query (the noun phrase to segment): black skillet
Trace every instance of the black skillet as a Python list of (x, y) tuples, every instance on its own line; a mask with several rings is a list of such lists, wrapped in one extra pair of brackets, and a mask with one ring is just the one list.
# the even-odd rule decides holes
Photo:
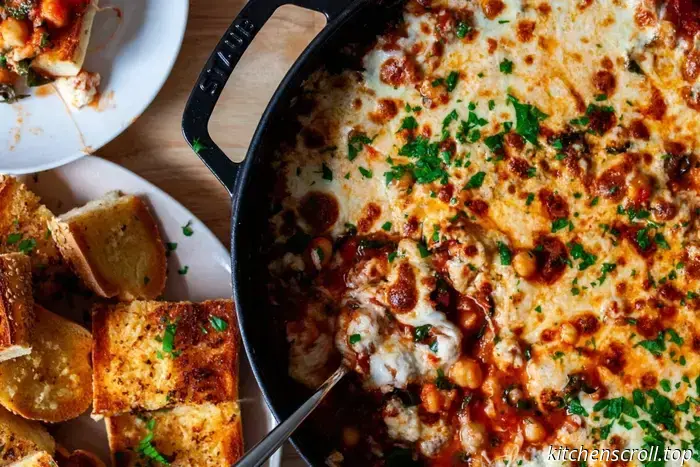
[[(268, 164), (282, 137), (292, 125), (294, 98), (298, 96), (303, 79), (320, 66), (341, 65), (338, 51), (349, 44), (370, 43), (397, 14), (397, 2), (376, 0), (250, 0), (233, 22), (208, 60), (186, 105), (182, 123), (184, 137), (232, 196), (231, 256), (233, 293), (244, 345), (257, 380), (269, 406), (278, 420), (286, 419), (310, 394), (287, 376), (287, 349), (283, 323), (269, 305), (264, 287), (267, 268), (260, 254), (270, 212), (269, 198), (274, 180)], [(244, 163), (233, 163), (211, 139), (208, 130), (208, 123), (218, 99), (234, 68), (257, 33), (277, 8), (285, 4), (291, 4), (321, 12), (327, 17), (328, 23), (297, 60), (279, 86), (264, 113), (253, 137)], [(308, 423), (295, 433), (292, 441), (308, 464), (321, 466), (334, 447), (319, 437)]]

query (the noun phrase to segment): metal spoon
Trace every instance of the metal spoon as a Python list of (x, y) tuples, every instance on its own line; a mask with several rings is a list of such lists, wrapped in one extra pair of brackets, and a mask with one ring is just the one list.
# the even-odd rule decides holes
[(350, 371), (343, 365), (334, 372), (305, 403), (300, 406), (288, 419), (281, 423), (261, 441), (257, 444), (236, 463), (234, 467), (257, 467), (263, 464), (284, 443), (298, 427), (313, 411), (336, 384)]

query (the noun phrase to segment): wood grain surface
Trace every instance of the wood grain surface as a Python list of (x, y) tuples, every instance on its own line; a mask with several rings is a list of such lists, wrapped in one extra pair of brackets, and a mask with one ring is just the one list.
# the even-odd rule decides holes
[[(225, 245), (229, 245), (230, 200), (226, 191), (190, 149), (181, 135), (181, 121), (183, 109), (190, 92), (208, 56), (244, 4), (244, 0), (190, 0), (189, 20), (182, 48), (174, 69), (162, 90), (153, 103), (135, 123), (121, 135), (95, 154), (123, 166), (148, 180), (168, 193), (189, 209), (211, 229)], [(235, 161), (242, 160), (259, 119), (275, 89), (297, 57), (325, 24), (325, 18), (320, 14), (290, 6), (286, 6), (279, 9), (258, 34), (234, 72), (220, 100), (210, 125), (210, 131), (217, 144)], [(292, 447), (286, 446), (283, 467), (300, 467), (304, 465)]]

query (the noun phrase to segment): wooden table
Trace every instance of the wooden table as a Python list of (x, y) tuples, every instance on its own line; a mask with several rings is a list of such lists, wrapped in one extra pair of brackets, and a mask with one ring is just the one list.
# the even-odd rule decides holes
[[(244, 4), (245, 0), (190, 0), (189, 21), (182, 48), (173, 72), (155, 101), (129, 129), (96, 154), (111, 160), (142, 176), (168, 193), (189, 209), (211, 229), (225, 245), (229, 245), (230, 200), (226, 191), (188, 147), (181, 135), (181, 119), (184, 106), (196, 79), (213, 48)], [(281, 7), (260, 32), (236, 69), (220, 101), (210, 126), (212, 136), (222, 149), (236, 162), (243, 159), (259, 119), (271, 96), (286, 72), (304, 48), (325, 24), (325, 19), (322, 15), (290, 6)], [(285, 450), (283, 467), (300, 467), (306, 465), (298, 457), (294, 449), (288, 446)]]

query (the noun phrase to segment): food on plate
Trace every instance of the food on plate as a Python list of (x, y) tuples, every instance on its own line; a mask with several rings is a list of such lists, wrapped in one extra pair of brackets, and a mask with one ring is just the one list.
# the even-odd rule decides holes
[(93, 416), (113, 415), (133, 411), (155, 410), (181, 405), (237, 401), (238, 343), (238, 331), (231, 300), (213, 300), (200, 303), (181, 302), (177, 303), (138, 301), (113, 305), (96, 305), (93, 311), (93, 347), (94, 391)]
[(166, 279), (166, 256), (158, 227), (147, 206), (139, 197), (112, 192), (101, 198), (50, 220), (51, 233), (62, 254), (86, 285), (97, 294), (107, 298), (116, 297), (121, 300), (154, 299), (163, 293)]
[(34, 310), (35, 320), (30, 341), (32, 352), (28, 355), (0, 363), (0, 404), (11, 411), (25, 418), (54, 423), (73, 419), (87, 410), (92, 399), (92, 371), (90, 357), (92, 339), (90, 333), (81, 326), (36, 305)]
[(77, 75), (73, 76), (58, 78), (55, 82), (56, 88), (64, 100), (74, 107), (79, 108), (86, 106), (93, 102), (96, 97), (101, 80), (101, 76), (96, 73), (92, 73), (85, 71), (80, 71)]
[(32, 292), (31, 263), (27, 255), (16, 253), (0, 255), (0, 362), (25, 355), (31, 353), (30, 334), (34, 319), (34, 305)]
[[(91, 34), (91, 30), (97, 7), (96, 0), (7, 0), (0, 7), (0, 94), (6, 102), (13, 102), (19, 98), (13, 87), (19, 75), (25, 77), (27, 85), (31, 87), (45, 84), (59, 77), (74, 77), (81, 72)], [(99, 85), (99, 77), (95, 83)], [(94, 80), (89, 84), (95, 84)]]
[(36, 298), (49, 300), (65, 289), (65, 282), (70, 273), (51, 237), (47, 222), (53, 219), (53, 214), (40, 202), (40, 198), (29, 190), (24, 184), (12, 177), (0, 175), (0, 254), (20, 252), (28, 255), (32, 264), (32, 274), (35, 287), (34, 294)]
[(9, 464), (9, 467), (59, 467), (50, 454), (44, 451), (39, 451), (27, 456), (20, 460), (16, 462)]
[(697, 233), (700, 221), (700, 49), (700, 8), (696, 2), (596, 1), (531, 2), (408, 0), (401, 18), (363, 55), (361, 70), (318, 71), (307, 80), (297, 106), (300, 130), (279, 149), (275, 169), (280, 178), (272, 200), (269, 296), (282, 317), (288, 315), (289, 375), (314, 388), (343, 361), (356, 372), (332, 407), (334, 424), (325, 424), (317, 431), (338, 450), (328, 459), (335, 465), (384, 465), (384, 459), (402, 459), (405, 465), (545, 465), (549, 444), (573, 448), (624, 447), (649, 451), (652, 446), (695, 446), (697, 458), (700, 376), (700, 244)]
[(110, 447), (113, 458), (112, 462), (115, 467), (135, 467), (151, 460), (158, 462), (160, 456), (173, 466), (210, 466), (233, 465), (243, 452), (243, 443), (240, 410), (236, 402), (204, 403), (200, 405), (185, 405), (143, 414), (125, 414), (106, 418)]
[(26, 420), (17, 415), (15, 415), (0, 406), (0, 466), (6, 466), (20, 460), (36, 451), (46, 451), (49, 455), (53, 454), (56, 448), (55, 442), (43, 426), (37, 422)]
[(57, 445), (54, 457), (59, 467), (105, 467), (105, 464), (94, 454), (90, 452), (82, 450), (77, 450), (70, 452), (63, 447), (64, 446)]

